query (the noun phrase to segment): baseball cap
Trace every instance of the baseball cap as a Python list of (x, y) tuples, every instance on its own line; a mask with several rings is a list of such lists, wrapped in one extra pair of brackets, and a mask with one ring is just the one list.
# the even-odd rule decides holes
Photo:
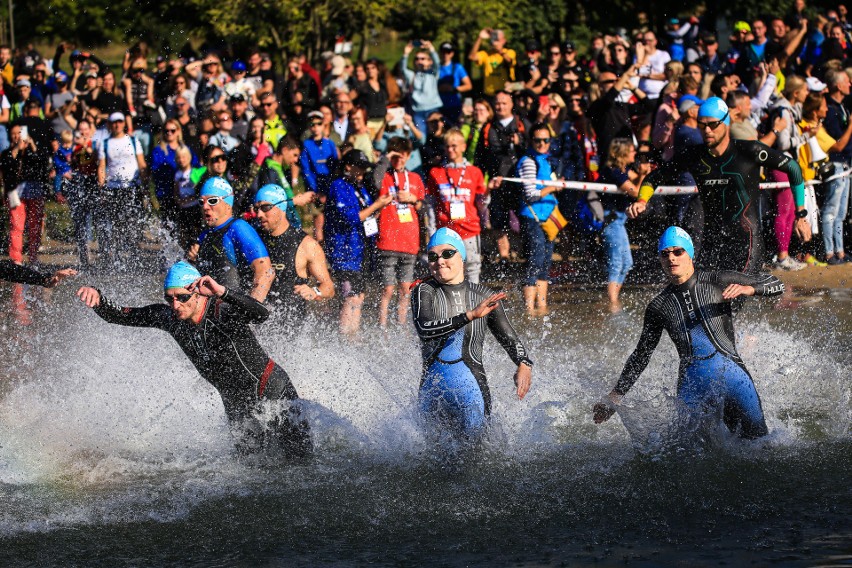
[(17, 88), (18, 87), (24, 86), (28, 87), (31, 87), (31, 84), (29, 80), (25, 79), (19, 79), (16, 83)]
[(537, 52), (541, 51), (541, 47), (538, 41), (534, 40), (528, 40), (525, 45), (526, 52)]
[(62, 71), (57, 71), (54, 75), (54, 79), (58, 82), (65, 83), (68, 81), (68, 74)]
[(243, 61), (239, 60), (235, 60), (232, 64), (231, 69), (235, 72), (243, 72), (247, 70), (246, 64)]
[(563, 45), (563, 52), (572, 52), (576, 51), (576, 47), (573, 41), (566, 41)]
[(236, 93), (232, 95), (231, 95), (229, 99), (230, 102), (243, 102), (246, 100), (242, 93)]
[(373, 168), (374, 164), (370, 162), (362, 151), (358, 150), (351, 150), (343, 156), (341, 163), (345, 166), (353, 166), (365, 169), (369, 169)]
[(738, 32), (742, 32), (743, 31), (747, 32), (751, 32), (751, 27), (747, 22), (743, 21), (737, 21), (734, 25), (734, 30)]
[(821, 81), (815, 77), (807, 77), (806, 81), (809, 91), (819, 93), (823, 91), (827, 88), (827, 84)]
[(450, 42), (443, 42), (440, 46), (440, 50), (443, 51), (448, 52), (455, 51), (455, 49), (454, 45)]
[(694, 95), (689, 94), (685, 94), (680, 97), (678, 104), (678, 109), (681, 113), (685, 112), (691, 108), (695, 106), (699, 106), (705, 102), (701, 99)]
[(308, 113), (307, 116), (308, 119), (318, 119), (323, 120), (324, 116), (322, 112), (317, 110), (315, 110)]
[(125, 116), (123, 113), (119, 112), (114, 112), (109, 115), (108, 121), (111, 123), (114, 122), (124, 122), (125, 120)]

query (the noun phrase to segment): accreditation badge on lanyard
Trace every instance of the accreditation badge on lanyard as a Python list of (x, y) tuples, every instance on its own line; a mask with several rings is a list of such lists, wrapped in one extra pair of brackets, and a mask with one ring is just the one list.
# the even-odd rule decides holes
[(460, 173), (457, 183), (453, 183), (448, 170), (445, 166), (445, 172), (447, 180), (453, 188), (450, 200), (450, 216), (451, 220), (458, 221), (466, 219), (466, 205), (463, 199), (458, 194), (458, 190), (462, 183), (467, 167), (466, 162)]
[[(413, 217), (410, 204), (406, 203), (401, 203), (397, 201), (396, 206), (399, 223), (406, 223), (413, 222)], [(404, 172), (405, 180), (404, 191), (409, 193), (410, 189), (409, 173), (406, 169)], [(393, 172), (394, 184), (392, 191), (397, 194), (399, 190), (399, 184), (397, 172)]]
[[(376, 235), (379, 231), (377, 219), (373, 216), (370, 216), (362, 222), (363, 228), (366, 237), (371, 237)], [(356, 195), (360, 203), (361, 208), (364, 209), (370, 205), (369, 200), (364, 193), (364, 188), (356, 188)]]

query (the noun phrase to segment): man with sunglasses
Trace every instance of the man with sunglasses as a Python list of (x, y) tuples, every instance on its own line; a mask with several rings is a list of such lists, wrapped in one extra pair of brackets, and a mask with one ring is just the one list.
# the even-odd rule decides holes
[(222, 177), (212, 177), (205, 182), (200, 192), (203, 219), (207, 227), (199, 237), (199, 242), (190, 249), (189, 258), (195, 261), (201, 271), (212, 276), (230, 288), (242, 290), (250, 289), (250, 295), (261, 303), (265, 300), (275, 276), (267, 249), (255, 229), (246, 220), (233, 218), (234, 191), (230, 184)]
[(670, 283), (646, 308), (642, 333), (636, 348), (629, 358), (617, 383), (608, 396), (593, 406), (594, 420), (598, 425), (610, 418), (625, 395), (646, 368), (664, 330), (668, 332), (680, 357), (679, 375), (677, 391), (679, 400), (690, 415), (710, 412), (722, 415), (724, 423), (731, 432), (748, 439), (764, 436), (768, 432), (759, 398), (752, 379), (736, 349), (732, 315), (736, 309), (735, 298), (746, 296), (778, 296), (784, 292), (784, 284), (772, 275), (718, 270), (710, 271), (696, 270), (693, 261), (695, 251), (691, 237), (682, 228), (672, 226), (664, 232), (658, 244), (661, 265)]
[(334, 296), (335, 291), (324, 253), (318, 242), (299, 228), (290, 223), (287, 217), (287, 210), (293, 206), (284, 188), (272, 183), (260, 188), (255, 195), (253, 208), (257, 216), (258, 232), (267, 248), (276, 276), (269, 294), (269, 302), (275, 306), (275, 316), (290, 325), (301, 324), (304, 320), (309, 302), (326, 301)]
[(264, 119), (264, 136), (266, 141), (274, 148), (276, 148), (280, 139), (286, 135), (288, 131), (282, 118), (277, 112), (279, 105), (276, 95), (271, 92), (263, 92), (258, 95), (260, 105), (255, 109), (258, 116)]
[[(287, 457), (303, 457), (313, 452), (309, 428), (293, 401), (299, 399), (295, 389), (285, 370), (268, 356), (249, 326), (265, 322), (270, 312), (259, 302), (217, 282), (211, 276), (204, 276), (190, 264), (182, 261), (171, 266), (164, 279), (164, 303), (134, 308), (120, 307), (95, 288), (81, 286), (76, 295), (100, 317), (107, 322), (128, 326), (160, 329), (172, 336), (202, 377), (219, 392), (239, 451), (243, 453), (283, 451)], [(257, 415), (268, 409), (264, 403), (283, 403), (280, 411), (273, 420), (259, 420)]]
[(433, 234), (428, 244), (428, 256), (431, 278), (416, 285), (412, 291), (411, 304), (415, 328), (421, 341), (423, 371), (418, 398), (420, 411), (439, 431), (444, 431), (462, 440), (473, 441), (484, 432), (491, 409), (491, 398), (482, 361), (483, 348), (487, 329), (492, 333), (517, 367), (514, 377), (518, 399), (522, 401), (531, 386), (532, 363), (524, 346), (508, 319), (500, 302), (507, 297), (504, 292), (496, 293), (485, 285), (471, 283), (465, 279), (464, 268), (466, 249), (461, 237), (452, 229), (442, 228)]
[(730, 115), (726, 103), (717, 97), (712, 97), (699, 106), (698, 125), (704, 141), (703, 145), (682, 148), (671, 161), (645, 178), (638, 199), (627, 211), (631, 219), (644, 212), (657, 184), (676, 182), (678, 173), (690, 172), (696, 182), (704, 220), (697, 265), (704, 268), (723, 269), (754, 273), (759, 272), (764, 262), (765, 247), (757, 205), (761, 168), (769, 171), (778, 170), (788, 174), (797, 209), (796, 233), (804, 241), (810, 240), (810, 228), (804, 203), (804, 183), (801, 170), (796, 162), (787, 155), (756, 141), (732, 140), (730, 136)]

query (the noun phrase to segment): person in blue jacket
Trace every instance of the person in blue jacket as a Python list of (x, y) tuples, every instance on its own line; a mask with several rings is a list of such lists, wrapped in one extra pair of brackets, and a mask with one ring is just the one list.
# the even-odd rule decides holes
[(517, 164), (518, 177), (528, 180), (523, 183), (523, 198), (518, 212), (524, 241), (524, 255), (527, 260), (525, 273), (523, 293), (526, 308), (529, 313), (546, 311), (549, 276), (554, 246), (541, 227), (541, 223), (545, 222), (557, 206), (556, 192), (562, 188), (541, 185), (538, 181), (555, 179), (550, 161), (551, 130), (547, 124), (539, 123), (531, 128), (530, 148)]
[(377, 213), (392, 201), (393, 196), (385, 195), (374, 201), (365, 184), (365, 175), (373, 165), (360, 150), (351, 150), (343, 156), (341, 162), (345, 175), (331, 183), (325, 208), (325, 239), (330, 267), (344, 299), (340, 316), (340, 332), (349, 337), (357, 333), (360, 327), (361, 311), (365, 294), (364, 274), (365, 264), (378, 231)]

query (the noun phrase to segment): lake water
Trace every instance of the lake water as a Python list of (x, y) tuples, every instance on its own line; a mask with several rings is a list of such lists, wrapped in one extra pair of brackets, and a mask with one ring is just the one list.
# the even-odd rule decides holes
[[(603, 315), (596, 291), (562, 290), (555, 293), (552, 316), (533, 320), (517, 315), (518, 294), (507, 305), (535, 361), (533, 389), (522, 403), (513, 396), (511, 363), (494, 340), (488, 343), (485, 362), (494, 399), (492, 429), (483, 446), (450, 462), (426, 440), (414, 413), (420, 365), (416, 339), (408, 329), (384, 335), (369, 324), (360, 343), (348, 344), (321, 328), (285, 342), (270, 326), (257, 328), (262, 341), (289, 373), (301, 396), (315, 436), (316, 455), (308, 462), (248, 461), (235, 457), (220, 401), (165, 333), (109, 326), (72, 298), (73, 287), (65, 287), (44, 304), (34, 299), (33, 325), (20, 327), (6, 309), (0, 359), (5, 371), (0, 388), (0, 566), (301, 566), (634, 565), (639, 566), (852, 565), (852, 379), (852, 297), (848, 289), (813, 293), (784, 302), (756, 301), (737, 319), (739, 347), (762, 398), (770, 435), (748, 443), (716, 431), (686, 438), (672, 433), (677, 358), (666, 336), (617, 417), (598, 427), (591, 422), (591, 406), (612, 387), (640, 332), (643, 310), (654, 288), (627, 290), (624, 315)], [(157, 301), (162, 291), (152, 277), (132, 285), (118, 278), (100, 284), (105, 293), (130, 306)]]

